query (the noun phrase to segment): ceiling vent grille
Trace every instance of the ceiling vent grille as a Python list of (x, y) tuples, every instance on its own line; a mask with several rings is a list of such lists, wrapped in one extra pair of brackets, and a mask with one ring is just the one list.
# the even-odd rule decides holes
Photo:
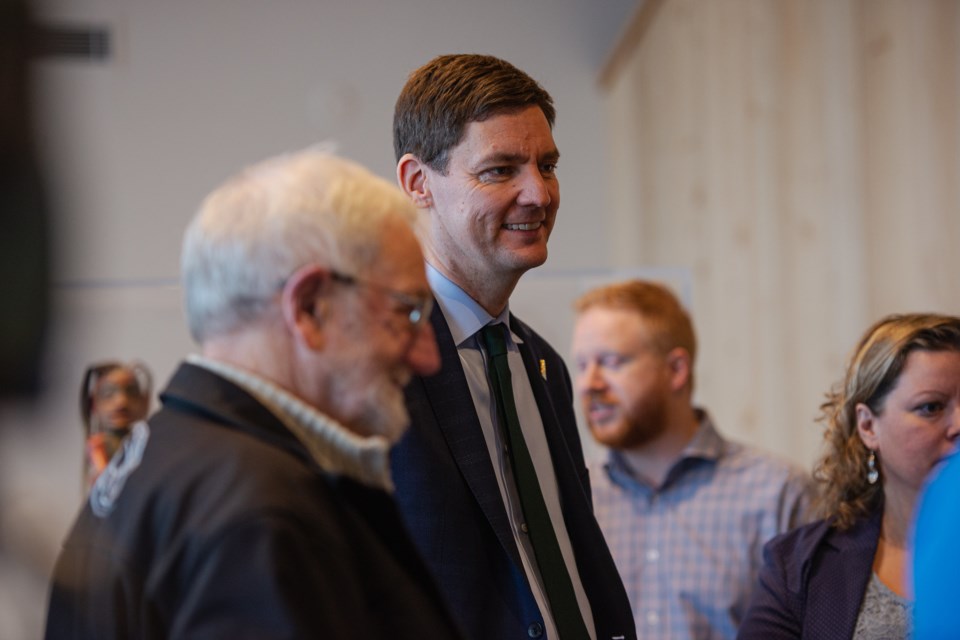
[(80, 59), (94, 61), (105, 61), (111, 57), (111, 44), (110, 31), (105, 27), (93, 26), (40, 24), (34, 27), (34, 40), (36, 54), (42, 58), (46, 57)]

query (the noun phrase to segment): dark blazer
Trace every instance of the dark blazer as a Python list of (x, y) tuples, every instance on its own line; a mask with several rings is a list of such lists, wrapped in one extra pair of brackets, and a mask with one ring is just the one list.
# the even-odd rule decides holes
[(759, 583), (738, 634), (738, 640), (819, 639), (843, 640), (853, 636), (861, 604), (872, 573), (873, 562), (879, 539), (882, 510), (872, 516), (857, 523), (849, 530), (839, 531), (823, 519), (773, 538), (764, 548), (764, 565), (759, 575)]
[(204, 368), (184, 364), (161, 396), (164, 408), (136, 428), (121, 452), (94, 487), (93, 499), (83, 508), (58, 560), (52, 586), (46, 635), (50, 639), (173, 638), (457, 638), (460, 634), (429, 571), (406, 532), (389, 493), (319, 469), (302, 444), (271, 412), (243, 389)]
[[(463, 629), (475, 640), (524, 639), (543, 635), (543, 618), (536, 604), (524, 572), (457, 349), (441, 310), (435, 305), (431, 320), (439, 345), (443, 368), (435, 377), (415, 378), (407, 388), (407, 403), (412, 422), (410, 430), (393, 451), (392, 458), (397, 501), (412, 536), (426, 558)], [(592, 510), (589, 482), (573, 411), (570, 377), (561, 358), (545, 341), (517, 318), (510, 316), (511, 329), (524, 341), (519, 347), (542, 418), (559, 489), (561, 504), (580, 576), (594, 616), (598, 639), (635, 638), (635, 628), (628, 598)], [(546, 380), (541, 374), (541, 359), (546, 367)]]

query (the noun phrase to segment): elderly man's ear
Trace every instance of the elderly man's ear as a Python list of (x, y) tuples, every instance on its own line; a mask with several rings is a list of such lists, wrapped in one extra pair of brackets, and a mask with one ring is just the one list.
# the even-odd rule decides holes
[(432, 201), (426, 165), (410, 152), (402, 156), (397, 166), (397, 177), (399, 185), (418, 208), (428, 208), (432, 205)]
[(284, 322), (293, 334), (308, 347), (315, 350), (323, 347), (325, 335), (323, 329), (327, 306), (326, 294), (331, 280), (329, 271), (317, 265), (306, 265), (292, 274), (287, 280), (281, 295), (281, 304)]

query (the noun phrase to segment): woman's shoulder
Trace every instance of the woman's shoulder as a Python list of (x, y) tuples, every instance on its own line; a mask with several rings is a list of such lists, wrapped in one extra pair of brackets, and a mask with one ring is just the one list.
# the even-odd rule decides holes
[(768, 553), (781, 556), (808, 557), (813, 555), (818, 549), (825, 548), (835, 549), (841, 552), (875, 548), (882, 516), (882, 510), (855, 521), (849, 528), (838, 528), (833, 518), (822, 519), (793, 529), (772, 539), (767, 546)]
[(836, 530), (829, 519), (821, 519), (795, 528), (774, 537), (766, 544), (766, 553), (776, 557), (785, 558), (808, 557), (819, 547), (822, 542), (829, 539), (835, 534)]

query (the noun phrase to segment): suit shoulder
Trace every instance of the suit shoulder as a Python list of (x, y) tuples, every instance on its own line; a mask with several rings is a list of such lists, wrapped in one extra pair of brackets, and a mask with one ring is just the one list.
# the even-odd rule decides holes
[(179, 512), (188, 506), (192, 517), (234, 519), (268, 511), (297, 513), (311, 501), (324, 502), (324, 496), (329, 496), (328, 477), (301, 455), (256, 435), (239, 431), (216, 421), (162, 409), (149, 421), (154, 433), (144, 459), (144, 470), (138, 486), (158, 504), (167, 504), (170, 509)]

